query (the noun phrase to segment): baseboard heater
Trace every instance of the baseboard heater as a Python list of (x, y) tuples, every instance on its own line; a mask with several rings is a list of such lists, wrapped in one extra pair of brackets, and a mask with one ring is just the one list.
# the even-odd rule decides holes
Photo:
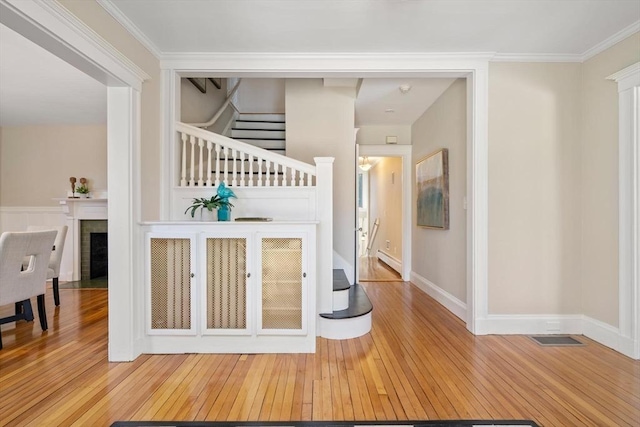
[(386, 253), (379, 249), (378, 248), (377, 255), (378, 259), (386, 264), (401, 275), (402, 265), (401, 261)]

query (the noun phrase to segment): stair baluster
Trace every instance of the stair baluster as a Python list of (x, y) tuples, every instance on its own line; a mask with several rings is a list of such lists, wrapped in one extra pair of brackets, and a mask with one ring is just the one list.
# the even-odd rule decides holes
[(207, 141), (207, 149), (208, 153), (207, 158), (207, 175), (206, 186), (211, 186), (212, 184), (211, 178), (212, 164), (212, 151), (213, 145), (212, 141), (208, 140)]

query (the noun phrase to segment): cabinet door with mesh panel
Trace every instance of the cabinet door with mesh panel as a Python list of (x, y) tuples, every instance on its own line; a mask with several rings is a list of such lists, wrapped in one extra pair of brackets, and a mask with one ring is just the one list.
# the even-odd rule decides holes
[(251, 333), (251, 314), (249, 310), (250, 292), (248, 285), (251, 275), (248, 263), (248, 237), (219, 237), (208, 235), (203, 237), (206, 256), (205, 269), (206, 285), (202, 311), (204, 318), (203, 334), (226, 334), (239, 335)]
[(149, 295), (148, 300), (149, 313), (148, 334), (165, 335), (195, 334), (195, 326), (193, 316), (193, 305), (194, 293), (192, 267), (194, 260), (194, 239), (190, 237), (170, 237), (152, 233), (147, 236), (148, 264)]
[(264, 236), (259, 239), (260, 262), (259, 311), (258, 334), (306, 334), (307, 321), (306, 266), (306, 240), (304, 234), (288, 236)]

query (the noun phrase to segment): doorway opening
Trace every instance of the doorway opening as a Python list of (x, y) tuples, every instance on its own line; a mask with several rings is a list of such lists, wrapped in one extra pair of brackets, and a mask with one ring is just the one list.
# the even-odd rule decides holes
[(360, 156), (358, 164), (358, 227), (357, 246), (359, 281), (364, 282), (391, 281), (402, 281), (401, 273), (402, 269), (402, 242), (404, 237), (402, 231), (402, 157), (376, 157)]

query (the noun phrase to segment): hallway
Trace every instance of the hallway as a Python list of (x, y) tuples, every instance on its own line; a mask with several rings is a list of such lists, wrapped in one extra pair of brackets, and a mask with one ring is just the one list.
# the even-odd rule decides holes
[(400, 274), (383, 262), (379, 261), (377, 257), (359, 257), (359, 281), (362, 282), (401, 282), (402, 280)]

